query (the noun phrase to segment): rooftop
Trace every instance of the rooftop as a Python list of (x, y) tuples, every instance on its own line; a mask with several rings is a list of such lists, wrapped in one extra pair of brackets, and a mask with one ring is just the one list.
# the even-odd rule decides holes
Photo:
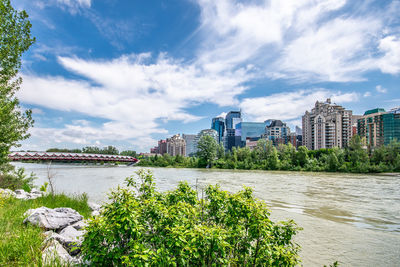
[(386, 112), (385, 109), (381, 108), (377, 108), (369, 110), (364, 113), (364, 117), (366, 115), (368, 115), (376, 113)]

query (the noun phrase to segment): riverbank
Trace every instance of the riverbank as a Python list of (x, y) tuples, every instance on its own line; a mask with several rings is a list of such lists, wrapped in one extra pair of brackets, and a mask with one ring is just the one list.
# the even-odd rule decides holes
[[(400, 181), (398, 177), (375, 174), (362, 174), (318, 172), (224, 170), (216, 169), (174, 168), (151, 168), (156, 178), (157, 188), (161, 191), (173, 190), (182, 181), (186, 181), (194, 187), (201, 188), (209, 184), (220, 184), (223, 189), (232, 192), (237, 192), (245, 186), (253, 188), (256, 196), (265, 201), (272, 212), (271, 216), (274, 221), (294, 219), (304, 230), (299, 233), (297, 241), (302, 247), (300, 254), (304, 266), (320, 266), (339, 260), (342, 266), (393, 266), (393, 262), (400, 262), (399, 248), (400, 240), (400, 205), (397, 188), (400, 188)], [(53, 164), (55, 192), (64, 192), (68, 195), (86, 192), (90, 202), (101, 203), (108, 201), (107, 193), (113, 188), (123, 184), (125, 178), (134, 174), (139, 168), (134, 166), (126, 167), (80, 166), (61, 164)], [(39, 177), (33, 182), (38, 188), (47, 181), (47, 165), (18, 163), (13, 163), (17, 167), (24, 167), (28, 173), (33, 172)]]
[(91, 210), (88, 204), (88, 199), (86, 195), (68, 196), (64, 194), (58, 194), (54, 195), (47, 195), (34, 199), (25, 200), (17, 199), (13, 197), (7, 198), (0, 196), (0, 266), (42, 266), (42, 243), (45, 238), (42, 229), (36, 226), (22, 223), (26, 217), (24, 215), (27, 210), (38, 208), (44, 206), (49, 208), (66, 207), (71, 208), (77, 211), (86, 218), (90, 217)]
[(207, 168), (201, 165), (192, 165), (194, 164), (183, 165), (179, 163), (175, 164), (168, 165), (162, 164), (156, 164), (152, 163), (145, 159), (134, 165), (138, 167), (170, 168), (174, 168), (181, 169), (185, 168), (196, 169), (204, 169), (227, 170), (257, 171), (286, 171), (291, 172), (326, 173), (332, 173), (345, 174), (349, 173), (358, 174), (376, 174), (388, 176), (400, 176), (400, 171), (396, 172), (385, 172), (380, 170), (374, 166), (366, 170), (354, 169), (347, 169), (343, 168), (335, 171), (328, 169), (330, 168), (316, 167), (307, 167), (303, 168), (299, 167), (289, 168), (270, 168), (263, 166), (246, 166), (240, 165), (236, 167), (230, 168), (226, 166), (216, 165)]
[(378, 147), (373, 149), (364, 149), (363, 141), (356, 135), (351, 141), (348, 147), (342, 148), (337, 147), (331, 148), (325, 148), (317, 150), (310, 150), (304, 146), (297, 147), (297, 149), (290, 144), (286, 145), (282, 144), (276, 147), (271, 142), (261, 139), (253, 149), (246, 147), (235, 147), (230, 151), (225, 151), (222, 146), (218, 146), (212, 138), (209, 145), (201, 145), (196, 154), (191, 157), (185, 157), (181, 155), (171, 156), (166, 153), (149, 157), (141, 158), (137, 166), (150, 167), (171, 167), (204, 168), (211, 167), (219, 169), (265, 170), (298, 171), (323, 172), (356, 173), (389, 173), (400, 172), (400, 142), (394, 141), (387, 145)]

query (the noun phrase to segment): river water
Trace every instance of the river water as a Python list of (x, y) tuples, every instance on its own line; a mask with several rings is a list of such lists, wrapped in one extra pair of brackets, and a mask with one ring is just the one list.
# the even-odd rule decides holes
[[(328, 265), (338, 260), (341, 266), (400, 266), (400, 176), (324, 173), (280, 172), (192, 169), (151, 168), (155, 174), (157, 186), (160, 190), (169, 190), (175, 187), (179, 181), (187, 181), (192, 185), (204, 186), (208, 184), (220, 184), (222, 188), (233, 192), (241, 189), (243, 185), (253, 188), (256, 196), (266, 201), (272, 212), (271, 216), (274, 221), (293, 219), (303, 229), (294, 240), (302, 246), (301, 257), (304, 266), (319, 266)], [(50, 171), (54, 178), (56, 191), (71, 194), (87, 193), (91, 201), (100, 203), (107, 200), (107, 193), (110, 189), (124, 184), (125, 177), (132, 175), (139, 167), (118, 167), (61, 165), (52, 165)], [(47, 180), (47, 165), (16, 163), (29, 171), (33, 171), (39, 178), (34, 182), (39, 186)]]

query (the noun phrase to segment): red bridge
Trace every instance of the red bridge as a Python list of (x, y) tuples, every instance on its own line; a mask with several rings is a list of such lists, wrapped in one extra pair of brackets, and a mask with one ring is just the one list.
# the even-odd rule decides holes
[(137, 163), (139, 160), (133, 157), (129, 156), (112, 155), (96, 154), (71, 153), (64, 153), (42, 152), (14, 152), (9, 155), (10, 160), (15, 161), (49, 161), (72, 162), (80, 162), (84, 161), (89, 162), (120, 162)]

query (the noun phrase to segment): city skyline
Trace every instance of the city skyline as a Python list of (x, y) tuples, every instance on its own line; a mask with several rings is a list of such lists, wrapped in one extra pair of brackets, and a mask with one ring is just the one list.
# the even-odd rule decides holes
[(210, 127), (210, 119), (230, 110), (242, 110), (244, 121), (261, 122), (268, 119), (283, 120), (292, 130), (301, 124), (301, 117), (305, 110), (310, 110), (316, 102), (328, 98), (361, 116), (366, 110), (377, 108), (389, 109), (399, 106), (400, 62), (399, 14), (400, 5), (398, 1), (287, 1), (266, 0), (254, 1), (147, 1), (143, 3), (131, 1), (59, 0), (50, 1), (32, 0), (15, 1), (11, 3), (18, 9), (26, 9), (33, 25), (32, 32), (38, 40), (23, 57), (23, 67), (20, 73), (24, 80), (18, 96), (24, 108), (31, 108), (36, 122), (31, 131), (31, 138), (24, 141), (21, 149), (42, 150), (51, 147), (115, 146), (122, 150), (148, 151), (157, 141), (178, 133), (194, 133)]

